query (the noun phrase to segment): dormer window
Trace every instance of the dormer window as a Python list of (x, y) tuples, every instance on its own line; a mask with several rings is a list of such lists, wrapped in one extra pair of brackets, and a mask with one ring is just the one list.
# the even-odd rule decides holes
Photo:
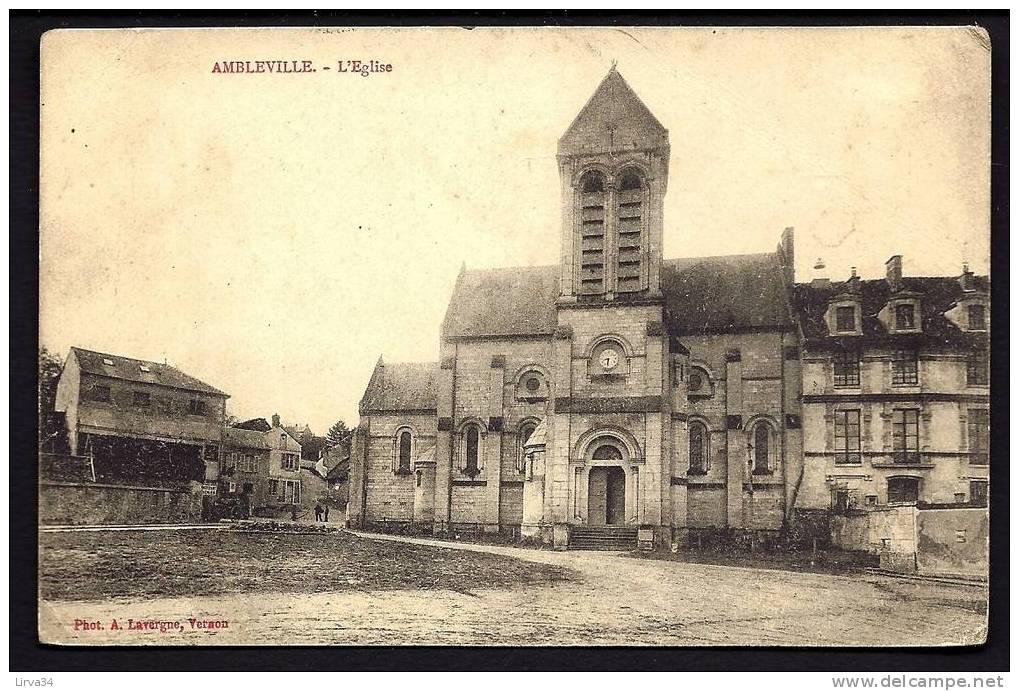
[(982, 331), (986, 330), (986, 306), (982, 304), (972, 304), (967, 307), (968, 327), (969, 330), (978, 331)]
[(139, 368), (141, 372), (147, 372), (145, 373), (151, 372), (151, 370), (148, 366), (144, 365), (140, 365)]
[(856, 311), (854, 306), (840, 306), (836, 308), (836, 330), (840, 332), (852, 332), (856, 330)]
[(114, 361), (112, 359), (108, 358), (103, 358), (103, 364), (107, 366), (112, 366), (114, 365)]
[(895, 326), (897, 330), (908, 330), (916, 328), (915, 311), (915, 305), (908, 303), (901, 303), (895, 306)]

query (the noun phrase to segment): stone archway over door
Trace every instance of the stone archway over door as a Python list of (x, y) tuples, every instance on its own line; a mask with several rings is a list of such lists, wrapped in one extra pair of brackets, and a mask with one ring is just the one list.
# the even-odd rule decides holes
[(622, 525), (626, 523), (626, 479), (624, 469), (619, 466), (598, 466), (590, 469), (589, 476), (587, 521), (589, 525)]

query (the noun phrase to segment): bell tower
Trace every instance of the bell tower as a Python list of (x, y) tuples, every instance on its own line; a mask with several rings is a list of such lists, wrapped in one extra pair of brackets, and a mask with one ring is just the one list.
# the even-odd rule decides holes
[(561, 180), (562, 225), (560, 301), (657, 299), (661, 296), (660, 279), (662, 252), (663, 202), (667, 186), (669, 154), (668, 133), (613, 66), (558, 142), (558, 161)]

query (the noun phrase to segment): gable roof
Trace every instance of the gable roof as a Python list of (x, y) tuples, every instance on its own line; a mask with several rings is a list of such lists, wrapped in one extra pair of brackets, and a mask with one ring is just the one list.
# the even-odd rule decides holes
[(559, 140), (559, 155), (609, 151), (619, 152), (668, 146), (668, 132), (613, 66)]
[(223, 442), (225, 446), (229, 446), (247, 448), (268, 449), (270, 448), (264, 437), (264, 433), (254, 430), (246, 429), (235, 427), (224, 427)]
[[(892, 294), (886, 279), (859, 280), (859, 293), (862, 315), (862, 336), (830, 336), (824, 317), (829, 301), (835, 297), (848, 293), (848, 282), (832, 282), (820, 285), (808, 284), (796, 284), (792, 290), (792, 304), (804, 336), (804, 345), (808, 347), (840, 347), (851, 344), (881, 346), (923, 347), (930, 349), (971, 349), (987, 347), (987, 332), (968, 332), (961, 329), (943, 314), (955, 305), (964, 292), (957, 277), (902, 277), (902, 290), (919, 294), (921, 332), (900, 334), (889, 332), (877, 316)], [(973, 276), (976, 289), (986, 295), (989, 288), (987, 276)]]
[(380, 357), (359, 406), (361, 412), (410, 411), (434, 411), (436, 407), (435, 392), (437, 363), (384, 363)]
[(272, 428), (268, 421), (264, 418), (253, 418), (233, 425), (234, 428), (252, 430), (263, 433), (268, 431)]
[(666, 324), (672, 334), (772, 328), (791, 328), (792, 322), (789, 313), (781, 263), (776, 253), (764, 253), (664, 260), (662, 268), (662, 288), (666, 302)]
[(449, 338), (496, 336), (551, 335), (556, 325), (555, 302), (559, 293), (558, 266), (538, 266), (463, 271), (458, 278), (443, 323), (443, 336)]
[[(767, 328), (792, 328), (780, 260), (776, 253), (767, 253), (664, 260), (662, 268), (662, 288), (665, 299), (666, 325), (672, 335), (730, 330), (747, 330)], [(511, 336), (552, 336), (556, 325), (556, 302), (559, 292), (558, 266), (541, 266), (464, 271), (456, 283), (443, 325), (443, 337), (448, 339)]]
[(71, 350), (76, 357), (82, 372), (124, 380), (165, 386), (190, 391), (210, 394), (227, 398), (228, 394), (187, 374), (172, 366), (166, 364), (93, 351), (73, 346)]

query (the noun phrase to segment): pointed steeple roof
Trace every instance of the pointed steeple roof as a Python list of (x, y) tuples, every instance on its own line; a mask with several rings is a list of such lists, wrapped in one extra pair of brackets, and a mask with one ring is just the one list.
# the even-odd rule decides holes
[(605, 77), (559, 141), (559, 155), (566, 155), (588, 153), (620, 152), (668, 146), (668, 132), (636, 94), (613, 65)]

